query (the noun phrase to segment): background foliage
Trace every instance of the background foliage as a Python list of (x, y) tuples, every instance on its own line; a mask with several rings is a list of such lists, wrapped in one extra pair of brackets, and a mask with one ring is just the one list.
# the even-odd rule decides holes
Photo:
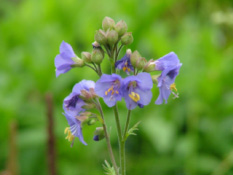
[[(76, 0), (57, 1), (53, 0), (0, 0), (0, 129), (0, 171), (6, 169), (9, 152), (9, 126), (11, 121), (16, 121), (18, 126), (17, 139), (19, 171), (23, 175), (39, 174), (41, 175), (48, 174), (47, 157), (47, 122), (46, 115), (45, 94), (49, 92), (53, 94), (55, 106), (56, 166), (59, 175), (103, 175), (102, 164), (108, 156), (105, 141), (95, 142), (92, 139), (95, 126), (84, 129), (84, 136), (89, 146), (85, 146), (76, 140), (74, 147), (70, 149), (70, 144), (64, 138), (64, 129), (67, 125), (66, 119), (62, 114), (62, 101), (70, 92), (74, 84), (83, 79), (97, 80), (97, 76), (93, 71), (86, 68), (72, 70), (56, 79), (55, 75), (54, 58), (59, 52), (59, 45), (63, 39), (72, 45), (76, 53), (80, 56), (81, 51), (91, 51), (91, 44), (94, 39), (94, 32), (101, 27), (101, 20), (108, 15), (117, 21), (121, 19), (126, 21), (134, 37), (134, 43), (129, 47), (133, 50), (137, 49), (144, 56), (148, 59), (152, 58), (156, 59), (172, 51), (176, 52), (183, 64), (176, 82), (181, 97), (175, 100), (169, 99), (169, 104), (158, 106), (153, 104), (158, 94), (158, 88), (153, 88), (154, 97), (150, 105), (142, 109), (137, 109), (133, 111), (131, 126), (139, 120), (141, 121), (137, 137), (131, 136), (127, 142), (127, 167), (129, 174), (139, 175), (143, 174), (174, 175), (214, 175), (233, 174), (233, 141), (232, 137), (233, 127), (233, 32), (233, 0), (227, 0), (218, 1), (186, 0), (139, 0), (135, 1), (111, 0), (86, 1)], [(111, 126), (111, 138), (117, 159), (117, 139), (112, 110), (105, 107), (108, 126)], [(125, 105), (123, 101), (120, 105), (120, 114), (123, 124), (126, 117)], [(109, 71), (106, 60), (104, 70)]]

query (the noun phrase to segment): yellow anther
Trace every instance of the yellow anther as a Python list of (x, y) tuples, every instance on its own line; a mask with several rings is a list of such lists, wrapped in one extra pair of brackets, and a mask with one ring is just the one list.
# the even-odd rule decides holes
[(125, 72), (127, 68), (128, 67), (123, 67), (123, 71)]
[(109, 91), (105, 91), (105, 95), (107, 96), (108, 92)]
[(175, 83), (174, 83), (170, 85), (170, 90), (173, 90), (177, 92), (177, 89)]
[(119, 91), (116, 90), (115, 93), (118, 94), (119, 94)]
[(107, 96), (110, 91), (112, 96), (114, 93), (118, 93), (116, 94), (120, 93), (116, 90), (115, 92), (112, 85), (106, 92), (105, 90), (105, 95)]
[(68, 135), (64, 138), (67, 139), (69, 141), (73, 141), (75, 137), (73, 134), (72, 136), (72, 134), (69, 127), (66, 127), (64, 131), (65, 135), (66, 134)]
[(132, 91), (130, 95), (129, 93), (129, 96), (133, 101), (138, 102), (140, 99), (140, 95), (137, 93), (133, 92)]

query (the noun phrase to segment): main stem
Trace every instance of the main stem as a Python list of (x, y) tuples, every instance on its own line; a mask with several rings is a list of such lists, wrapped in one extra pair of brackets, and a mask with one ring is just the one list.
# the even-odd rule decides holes
[(98, 106), (102, 119), (103, 119), (103, 123), (102, 123), (105, 135), (106, 140), (109, 153), (111, 161), (113, 165), (115, 171), (117, 175), (119, 175), (117, 166), (116, 164), (114, 155), (112, 149), (109, 136), (107, 130), (106, 123), (105, 123), (103, 111), (100, 103), (98, 99), (97, 102)]
[(121, 165), (122, 171), (122, 175), (126, 175), (126, 168), (125, 153), (125, 148), (126, 136), (129, 126), (130, 120), (131, 110), (128, 110), (127, 119), (126, 123), (123, 137), (121, 143), (121, 163), (122, 167)]

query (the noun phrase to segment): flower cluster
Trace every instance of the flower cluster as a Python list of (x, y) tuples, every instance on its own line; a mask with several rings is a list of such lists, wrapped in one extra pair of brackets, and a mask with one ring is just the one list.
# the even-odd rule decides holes
[[(69, 127), (65, 128), (66, 138), (74, 144), (74, 137), (78, 137), (81, 142), (86, 145), (86, 143), (83, 138), (82, 129), (85, 124), (94, 124), (97, 120), (101, 123), (103, 127), (97, 127), (94, 136), (94, 140), (98, 141), (106, 137), (108, 143), (108, 136), (101, 106), (98, 99), (102, 98), (104, 102), (108, 107), (112, 107), (116, 106), (118, 101), (124, 99), (127, 109), (130, 111), (138, 107), (142, 108), (150, 103), (152, 98), (152, 92), (151, 90), (155, 83), (159, 90), (159, 94), (154, 104), (160, 105), (164, 102), (166, 103), (171, 93), (174, 97), (178, 97), (177, 90), (175, 84), (175, 80), (180, 71), (181, 64), (176, 54), (172, 52), (156, 60), (148, 60), (140, 55), (138, 51), (132, 52), (129, 48), (122, 58), (118, 60), (118, 57), (123, 46), (131, 44), (133, 41), (133, 37), (131, 32), (127, 32), (128, 28), (125, 22), (122, 20), (117, 23), (112, 19), (107, 17), (103, 20), (102, 29), (97, 30), (95, 36), (95, 42), (92, 44), (93, 48), (92, 52), (81, 52), (81, 59), (75, 54), (71, 46), (67, 43), (63, 41), (60, 46), (60, 53), (55, 57), (56, 77), (67, 72), (72, 68), (85, 66), (95, 71), (99, 75), (99, 79), (96, 82), (88, 80), (83, 80), (75, 85), (71, 93), (65, 98), (63, 103), (64, 115), (68, 121)], [(103, 73), (101, 68), (101, 64), (107, 54), (111, 70), (111, 72)], [(123, 70), (125, 79), (119, 74), (120, 70)], [(158, 74), (152, 76), (149, 72), (158, 72)], [(98, 114), (92, 109), (98, 110), (100, 114)], [(118, 168), (114, 167), (116, 172)], [(112, 160), (113, 166), (114, 164), (114, 160)]]

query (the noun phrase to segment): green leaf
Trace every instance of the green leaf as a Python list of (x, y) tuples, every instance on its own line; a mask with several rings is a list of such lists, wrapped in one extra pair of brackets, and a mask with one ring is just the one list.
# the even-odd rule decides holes
[(135, 131), (140, 130), (138, 129), (138, 125), (139, 125), (141, 121), (140, 121), (136, 123), (133, 127), (128, 130), (124, 138), (124, 141), (128, 139), (127, 138), (131, 135), (136, 135)]
[(103, 165), (104, 170), (106, 175), (116, 175), (114, 168), (113, 168), (107, 161), (106, 159)]

